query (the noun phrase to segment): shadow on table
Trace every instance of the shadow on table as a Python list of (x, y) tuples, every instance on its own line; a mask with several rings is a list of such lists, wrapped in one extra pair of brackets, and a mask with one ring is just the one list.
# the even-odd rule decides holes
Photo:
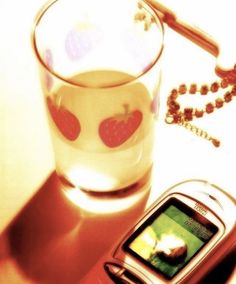
[[(24, 283), (65, 284), (79, 283), (80, 279), (88, 272), (102, 254), (112, 246), (122, 235), (137, 219), (142, 213), (145, 207), (149, 194), (149, 189), (140, 194), (140, 199), (129, 207), (117, 212), (98, 214), (84, 210), (73, 204), (65, 195), (61, 189), (60, 184), (55, 173), (52, 173), (46, 181), (33, 197), (9, 225), (3, 234), (0, 239), (0, 263), (7, 259), (11, 259), (11, 263), (16, 267), (15, 271), (26, 279)], [(15, 284), (15, 282), (4, 282), (10, 284)], [(5, 249), (2, 243), (5, 242)]]

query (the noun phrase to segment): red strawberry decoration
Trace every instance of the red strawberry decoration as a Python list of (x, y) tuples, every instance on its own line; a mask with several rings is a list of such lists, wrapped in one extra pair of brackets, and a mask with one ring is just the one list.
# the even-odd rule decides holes
[(99, 133), (100, 137), (106, 146), (110, 147), (111, 148), (117, 147), (119, 146), (128, 140), (138, 128), (140, 125), (142, 121), (143, 116), (141, 111), (137, 110), (135, 110), (131, 112), (129, 112), (129, 105), (125, 104), (124, 106), (123, 104), (124, 109), (124, 113), (118, 114), (112, 117), (110, 117), (104, 120), (100, 123), (99, 129)]
[(81, 129), (80, 123), (76, 116), (69, 111), (67, 110), (63, 107), (58, 107), (54, 105), (52, 100), (49, 96), (47, 99), (47, 105), (52, 118), (58, 128), (63, 136), (69, 140), (72, 141), (76, 140), (80, 133)]

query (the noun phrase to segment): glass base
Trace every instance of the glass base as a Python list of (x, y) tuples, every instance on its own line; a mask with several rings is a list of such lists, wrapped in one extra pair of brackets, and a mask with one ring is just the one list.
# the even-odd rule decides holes
[(150, 184), (151, 177), (152, 171), (152, 166), (151, 166), (142, 178), (141, 178), (136, 182), (132, 184), (122, 188), (115, 189), (103, 191), (101, 190), (95, 190), (76, 186), (68, 180), (65, 176), (59, 175), (58, 174), (59, 179), (63, 186), (80, 190), (88, 194), (101, 197), (102, 196), (115, 196), (117, 195), (122, 196), (127, 194), (131, 194), (135, 192), (146, 185), (146, 184)]
[(133, 206), (137, 206), (137, 203), (142, 202), (146, 202), (150, 192), (151, 186), (151, 176), (152, 168), (150, 168), (146, 174), (137, 182), (127, 187), (112, 191), (104, 191), (106, 192), (98, 191), (94, 191), (82, 188), (75, 187), (63, 177), (60, 176), (61, 186), (64, 193), (68, 199), (78, 207), (83, 210), (95, 213), (112, 213), (120, 211), (125, 210)]

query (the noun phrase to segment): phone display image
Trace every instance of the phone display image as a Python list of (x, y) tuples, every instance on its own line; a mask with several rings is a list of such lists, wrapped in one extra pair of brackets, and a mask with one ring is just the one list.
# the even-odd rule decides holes
[(207, 219), (179, 200), (174, 198), (172, 198), (161, 207), (145, 222), (142, 225), (124, 244), (124, 250), (140, 260), (143, 263), (152, 269), (164, 275), (167, 279), (171, 279), (178, 272), (201, 250), (217, 232), (218, 228)]

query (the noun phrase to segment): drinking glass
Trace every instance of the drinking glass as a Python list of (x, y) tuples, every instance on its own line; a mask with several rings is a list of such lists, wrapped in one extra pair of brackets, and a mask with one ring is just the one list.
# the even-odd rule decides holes
[(37, 58), (42, 89), (44, 95), (55, 158), (56, 171), (62, 183), (83, 191), (107, 194), (150, 185), (153, 160), (153, 151), (155, 128), (155, 123), (159, 110), (159, 90), (161, 78), (161, 66), (160, 62), (163, 49), (163, 26), (156, 13), (143, 1), (139, 2), (131, 0), (57, 0), (48, 3), (39, 13), (35, 22), (32, 35), (33, 48)]

